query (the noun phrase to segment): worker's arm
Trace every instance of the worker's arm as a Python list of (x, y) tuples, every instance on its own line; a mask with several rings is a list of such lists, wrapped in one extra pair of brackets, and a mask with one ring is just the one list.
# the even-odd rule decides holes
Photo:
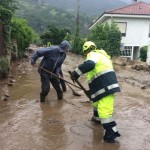
[(90, 71), (94, 69), (95, 65), (95, 62), (91, 60), (89, 60), (85, 61), (82, 65), (81, 63), (75, 70), (79, 76)]
[(94, 52), (90, 52), (88, 55), (88, 59), (82, 64), (81, 64), (71, 73), (72, 75), (71, 79), (72, 77), (72, 81), (73, 79), (76, 80), (83, 74), (84, 74), (94, 69), (95, 68), (95, 64), (98, 62), (99, 58), (99, 57), (97, 54), (96, 56)]
[(31, 59), (31, 63), (33, 66), (36, 62), (36, 60), (40, 57), (49, 55), (50, 49), (51, 48), (40, 48), (38, 49), (32, 54)]
[(73, 80), (77, 80), (81, 75), (90, 71), (94, 69), (95, 67), (95, 62), (91, 60), (89, 60), (85, 61), (82, 65), (81, 63), (71, 74), (71, 79)]

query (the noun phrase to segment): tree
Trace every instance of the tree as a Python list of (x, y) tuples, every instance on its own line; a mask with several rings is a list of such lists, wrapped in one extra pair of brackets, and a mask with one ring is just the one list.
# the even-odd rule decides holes
[(120, 55), (120, 51), (121, 39), (121, 33), (117, 27), (116, 28), (115, 24), (112, 24), (110, 29), (107, 35), (107, 48), (109, 51), (110, 56), (119, 56)]
[(15, 4), (16, 0), (0, 0), (0, 6), (4, 6), (3, 7), (8, 9), (12, 11), (14, 11), (16, 9), (16, 5)]
[(96, 44), (98, 48), (102, 48), (106, 50), (107, 50), (107, 35), (110, 29), (110, 27), (106, 22), (105, 26), (104, 24), (98, 24), (91, 32), (88, 38), (88, 40), (92, 40)]
[(0, 22), (3, 28), (3, 29), (0, 34), (1, 46), (2, 46), (0, 50), (1, 50), (0, 59), (0, 78), (6, 77), (7, 73), (8, 75), (9, 70), (10, 60), (8, 56), (9, 56), (10, 52), (11, 39), (10, 36), (11, 26), (12, 12), (8, 9), (7, 9), (2, 6), (0, 6)]
[(102, 49), (106, 50), (107, 53), (112, 56), (118, 56), (120, 53), (120, 46), (121, 38), (121, 34), (119, 30), (115, 24), (113, 22), (110, 26), (107, 22), (106, 24), (99, 24), (93, 28), (88, 38), (88, 40), (92, 40), (96, 44), (98, 48), (102, 48)]
[(85, 43), (85, 39), (82, 38), (78, 36), (78, 38), (77, 36), (74, 40), (72, 52), (79, 54), (84, 54), (82, 53), (83, 49), (83, 44)]
[(79, 14), (80, 4), (79, 6), (80, 2), (81, 1), (77, 0), (77, 8), (76, 23), (76, 31), (73, 43), (73, 49), (72, 50), (73, 52), (81, 54), (82, 53), (82, 49), (81, 42), (82, 44), (81, 39), (79, 34), (80, 30), (80, 18)]
[(47, 44), (47, 42), (51, 42), (53, 45), (57, 45), (61, 43), (67, 34), (68, 33), (69, 33), (71, 32), (67, 29), (60, 29), (55, 26), (56, 25), (50, 24), (47, 29), (40, 37), (43, 41), (43, 44)]
[(20, 57), (24, 54), (25, 50), (25, 47), (26, 49), (33, 40), (34, 40), (35, 34), (31, 27), (29, 26), (28, 25), (27, 21), (25, 19), (13, 18), (12, 21), (12, 30), (11, 35), (13, 40), (14, 38), (17, 42), (18, 48), (18, 52)]

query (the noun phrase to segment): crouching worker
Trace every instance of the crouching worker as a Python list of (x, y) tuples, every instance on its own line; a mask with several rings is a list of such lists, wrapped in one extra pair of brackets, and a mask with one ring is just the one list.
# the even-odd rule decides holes
[[(63, 63), (66, 57), (66, 53), (71, 49), (71, 46), (68, 41), (64, 41), (58, 46), (53, 46), (46, 48), (40, 48), (38, 49), (32, 54), (31, 59), (31, 65), (36, 66), (36, 61), (39, 57), (43, 57), (40, 64), (40, 68), (38, 70), (39, 73), (41, 78), (41, 89), (40, 98), (40, 102), (45, 102), (45, 98), (48, 94), (50, 90), (50, 82), (54, 88), (55, 89), (57, 94), (57, 98), (60, 100), (63, 99), (63, 93), (62, 89), (60, 85), (60, 80), (49, 73), (45, 71), (46, 70), (50, 72), (57, 75), (58, 76), (62, 75), (61, 66)], [(44, 68), (45, 70), (41, 69)]]
[(95, 119), (96, 121), (100, 120), (100, 121), (103, 126), (105, 133), (103, 138), (105, 142), (110, 143), (115, 143), (115, 138), (120, 137), (120, 135), (116, 127), (116, 123), (112, 116), (113, 112), (114, 102), (114, 93), (116, 92), (120, 92), (120, 89), (117, 80), (116, 75), (113, 69), (112, 63), (110, 59), (110, 57), (104, 50), (100, 50), (96, 49), (96, 45), (92, 42), (88, 41), (84, 43), (83, 48), (83, 52), (85, 56), (86, 54), (86, 61), (82, 64), (81, 64), (72, 72), (71, 73), (71, 79), (74, 81), (78, 79), (81, 75), (87, 73), (87, 79), (88, 81), (91, 98), (92, 104), (94, 109), (92, 110), (94, 111), (93, 115), (92, 120)]

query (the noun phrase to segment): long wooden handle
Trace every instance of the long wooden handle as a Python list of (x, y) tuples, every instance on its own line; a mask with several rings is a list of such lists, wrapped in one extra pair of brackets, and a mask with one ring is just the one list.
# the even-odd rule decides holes
[[(84, 92), (86, 96), (90, 99), (90, 97), (87, 90), (86, 90), (78, 80), (75, 80), (75, 81), (80, 87)], [(71, 71), (69, 71), (68, 72), (71, 76)]]
[(81, 89), (81, 87), (79, 87), (74, 84), (73, 84), (70, 82), (61, 77), (60, 77), (55, 74), (51, 72), (46, 69), (44, 69), (44, 68), (37, 65), (34, 65), (39, 68), (52, 75), (57, 78), (62, 80), (67, 83), (77, 88)]

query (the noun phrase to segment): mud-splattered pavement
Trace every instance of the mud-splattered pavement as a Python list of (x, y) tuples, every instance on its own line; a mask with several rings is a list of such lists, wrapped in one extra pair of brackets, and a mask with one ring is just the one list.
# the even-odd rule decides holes
[[(128, 69), (116, 67), (118, 79), (123, 92), (116, 94), (115, 107), (115, 111), (114, 116), (118, 125), (118, 129), (122, 136), (118, 139), (118, 143), (114, 144), (107, 144), (102, 141), (103, 133), (102, 126), (93, 124), (90, 120), (92, 115), (92, 108), (87, 98), (82, 92), (74, 88), (77, 91), (83, 96), (79, 97), (72, 96), (72, 92), (68, 87), (68, 91), (64, 95), (64, 100), (60, 101), (57, 100), (55, 92), (52, 87), (45, 104), (41, 104), (38, 102), (40, 89), (40, 79), (36, 68), (29, 67), (26, 72), (18, 76), (18, 72), (13, 69), (12, 73), (15, 77), (17, 82), (11, 87), (7, 87), (5, 83), (10, 79), (0, 82), (1, 96), (2, 98), (2, 90), (4, 89), (9, 93), (10, 97), (7, 101), (0, 101), (0, 150), (149, 150), (150, 148), (150, 86), (145, 89), (140, 89), (144, 85), (149, 85), (150, 81), (150, 73), (140, 71), (140, 72)], [(64, 65), (63, 64), (64, 75), (67, 80), (70, 80), (67, 71), (72, 69), (83, 60), (81, 57), (70, 54), (67, 58)], [(84, 76), (79, 79), (86, 88), (87, 86)]]

